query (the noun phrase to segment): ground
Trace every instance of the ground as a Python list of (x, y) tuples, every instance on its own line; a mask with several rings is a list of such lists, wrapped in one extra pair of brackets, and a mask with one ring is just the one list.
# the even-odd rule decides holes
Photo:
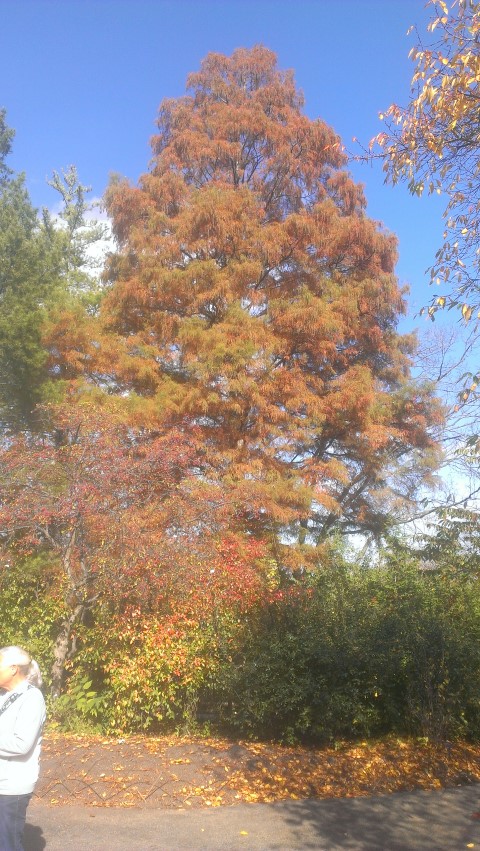
[(334, 748), (288, 747), (270, 743), (235, 742), (218, 738), (155, 737), (101, 738), (49, 733), (44, 737), (40, 779), (34, 796), (51, 805), (78, 804), (105, 807), (162, 807), (170, 809), (208, 807), (245, 802), (269, 802), (290, 799), (356, 797), (419, 789), (434, 789), (457, 786), (480, 781), (480, 745), (461, 743), (432, 743), (425, 740), (405, 740), (391, 737), (377, 742), (340, 743)]

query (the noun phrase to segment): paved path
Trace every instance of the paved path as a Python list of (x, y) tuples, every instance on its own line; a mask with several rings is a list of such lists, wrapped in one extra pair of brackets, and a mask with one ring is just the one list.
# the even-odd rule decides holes
[(480, 851), (480, 784), (433, 792), (398, 793), (379, 797), (278, 802), (274, 804), (245, 804), (211, 809), (177, 810), (95, 808), (71, 806), (50, 807), (34, 799), (29, 809), (27, 818), (26, 851), (153, 851), (291, 851), (441, 851), (461, 851), (470, 848)]

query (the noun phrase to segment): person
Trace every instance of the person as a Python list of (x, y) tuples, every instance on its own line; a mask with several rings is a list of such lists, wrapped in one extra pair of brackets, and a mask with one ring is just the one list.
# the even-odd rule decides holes
[(37, 664), (24, 649), (16, 646), (0, 648), (0, 851), (24, 851), (23, 838), (27, 809), (39, 772), (39, 758), (43, 725), (45, 721), (45, 702), (40, 688), (41, 675)]

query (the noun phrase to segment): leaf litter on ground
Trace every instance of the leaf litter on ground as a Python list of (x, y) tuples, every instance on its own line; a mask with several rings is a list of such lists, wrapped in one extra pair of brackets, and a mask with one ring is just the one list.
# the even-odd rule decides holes
[(356, 797), (419, 789), (431, 790), (480, 782), (480, 744), (461, 742), (438, 742), (390, 737), (379, 740), (350, 743), (342, 742), (330, 747), (287, 746), (274, 743), (238, 741), (215, 737), (191, 737), (173, 736), (151, 737), (134, 736), (122, 739), (50, 733), (45, 737), (41, 776), (35, 796), (53, 805), (77, 803), (94, 806), (183, 808), (228, 805), (243, 802), (271, 802), (288, 799)]

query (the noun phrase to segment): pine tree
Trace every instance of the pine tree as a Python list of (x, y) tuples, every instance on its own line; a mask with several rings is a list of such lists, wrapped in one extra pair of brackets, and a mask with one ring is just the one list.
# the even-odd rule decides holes
[(35, 406), (41, 398), (43, 385), (47, 378), (45, 349), (42, 343), (42, 330), (47, 314), (48, 306), (60, 284), (60, 258), (55, 239), (40, 223), (26, 191), (23, 176), (12, 176), (0, 186), (0, 418), (4, 424), (16, 427), (31, 423)]
[(55, 172), (51, 184), (61, 195), (63, 204), (60, 214), (60, 226), (45, 208), (41, 216), (33, 206), (26, 189), (24, 174), (17, 175), (7, 166), (5, 160), (10, 151), (14, 132), (8, 128), (4, 109), (0, 113), (0, 423), (9, 428), (33, 427), (37, 421), (36, 406), (50, 394), (51, 376), (44, 336), (49, 323), (67, 303), (81, 302), (90, 311), (96, 308), (99, 293), (96, 276), (88, 272), (88, 247), (103, 236), (102, 227), (90, 225), (86, 218), (87, 206), (84, 193), (89, 190), (79, 182), (75, 168), (71, 167), (62, 177)]

